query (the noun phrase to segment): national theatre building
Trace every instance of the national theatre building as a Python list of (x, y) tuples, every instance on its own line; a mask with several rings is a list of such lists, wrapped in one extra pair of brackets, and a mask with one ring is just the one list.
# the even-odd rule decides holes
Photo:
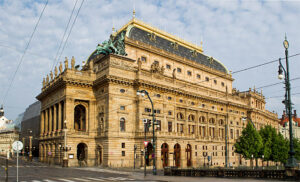
[[(108, 40), (98, 45), (81, 68), (75, 65), (74, 56), (70, 61), (66, 57), (65, 62), (44, 78), (41, 93), (36, 97), (41, 103), (41, 116), (39, 146), (40, 155), (40, 161), (56, 164), (61, 164), (64, 157), (67, 157), (69, 166), (86, 166), (131, 167), (151, 166), (155, 156), (158, 169), (167, 166), (189, 167), (216, 166), (233, 165), (250, 165), (250, 162), (234, 152), (233, 145), (241, 134), (248, 121), (252, 120), (257, 129), (268, 124), (278, 129), (278, 115), (265, 110), (265, 99), (261, 92), (251, 89), (245, 92), (240, 92), (232, 87), (233, 79), (231, 74), (223, 64), (214, 58), (204, 54), (202, 48), (182, 40), (133, 18), (119, 30), (113, 32)], [(144, 119), (152, 119), (152, 111), (155, 115), (155, 151), (152, 140), (152, 126), (145, 129)], [(136, 95), (139, 90), (147, 91), (154, 104), (153, 111), (149, 98)], [(144, 142), (145, 134), (149, 142), (145, 151)]]

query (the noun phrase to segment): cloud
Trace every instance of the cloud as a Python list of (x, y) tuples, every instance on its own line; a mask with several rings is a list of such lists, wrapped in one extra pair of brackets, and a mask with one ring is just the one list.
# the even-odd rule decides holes
[[(299, 19), (300, 15), (300, 3), (293, 1), (240, 1), (236, 0), (224, 1), (185, 0), (179, 1), (171, 0), (161, 1), (141, 0), (135, 2), (136, 16), (145, 22), (199, 45), (202, 37), (204, 41), (204, 53), (216, 58), (226, 65), (228, 69), (234, 71), (283, 57), (284, 53), (282, 42), (286, 32), (290, 43), (289, 55), (300, 52), (300, 39), (298, 32), (300, 25)], [(13, 106), (6, 110), (7, 117), (13, 119), (21, 112), (20, 107), (25, 108), (35, 100), (35, 96), (40, 92), (42, 78), (50, 72), (62, 36), (75, 1), (71, 0), (55, 1), (49, 2), (26, 55), (6, 100), (7, 105)], [(64, 57), (75, 56), (77, 64), (86, 59), (95, 48), (97, 44), (107, 39), (114, 25), (118, 29), (131, 19), (134, 0), (130, 1), (124, 0), (85, 1), (82, 8), (65, 49), (59, 61), (63, 61)], [(13, 1), (5, 0), (0, 3), (1, 14), (0, 19), (0, 77), (1, 81), (0, 96), (1, 100), (9, 84), (14, 72), (44, 5), (45, 1), (35, 1), (31, 0), (21, 1)], [(278, 64), (274, 63), (266, 66), (232, 75), (235, 79), (234, 86), (242, 91), (254, 86), (257, 87), (278, 82), (277, 77)], [(267, 108), (280, 113), (285, 108), (281, 103), (282, 98), (267, 99)], [(273, 87), (265, 88), (263, 92), (266, 97), (284, 95), (283, 84)], [(298, 70), (300, 66), (299, 57), (290, 58), (291, 78), (300, 77)], [(299, 96), (294, 96), (295, 109), (299, 108)], [(76, 13), (81, 2), (79, 0), (74, 13)], [(299, 86), (299, 80), (291, 83)], [(300, 89), (295, 88), (295, 93)]]

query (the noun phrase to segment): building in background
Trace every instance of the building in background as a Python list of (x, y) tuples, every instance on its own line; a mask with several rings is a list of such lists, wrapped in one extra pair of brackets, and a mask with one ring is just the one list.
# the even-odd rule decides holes
[[(265, 109), (265, 99), (262, 93), (250, 88), (247, 92), (240, 92), (232, 87), (234, 79), (229, 71), (220, 61), (203, 53), (202, 47), (192, 44), (133, 18), (119, 30), (112, 33), (109, 40), (99, 44), (97, 48), (90, 56), (80, 71), (75, 66), (75, 57), (70, 61), (66, 58), (63, 69), (62, 63), (43, 79), (43, 85), (40, 93), (36, 98), (41, 101), (40, 148), (40, 161), (62, 164), (64, 141), (64, 121), (66, 121), (67, 133), (67, 148), (70, 149), (67, 154), (70, 166), (88, 165), (102, 165), (112, 167), (131, 167), (144, 165), (144, 153), (147, 157), (146, 165), (150, 167), (153, 163), (153, 155), (157, 160), (157, 169), (172, 165), (180, 167), (225, 166), (225, 148), (228, 153), (228, 165), (250, 165), (250, 163), (234, 152), (234, 143), (238, 139), (247, 123), (243, 118), (248, 117), (258, 129), (268, 124), (278, 129), (278, 115)], [(152, 135), (152, 127), (146, 130), (148, 144), (146, 152), (144, 146), (144, 126), (143, 119), (151, 119), (152, 110), (155, 114), (156, 120), (156, 148), (153, 150)], [(137, 96), (137, 90), (147, 90), (154, 104), (154, 111), (148, 99)]]
[[(289, 118), (285, 111), (283, 111), (283, 114), (281, 119), (280, 120), (279, 131), (285, 138), (289, 139)], [(299, 139), (300, 139), (300, 118), (297, 117), (297, 113), (295, 109), (294, 112), (292, 115), (293, 137)]]
[[(22, 119), (21, 125), (20, 140), (23, 142), (24, 146), (23, 152), (25, 156), (28, 156), (30, 151), (30, 145), (33, 158), (34, 157), (38, 157), (39, 152), (39, 148), (40, 124), (40, 112), (41, 104), (38, 100), (36, 102), (30, 105), (26, 110)], [(31, 141), (31, 146), (30, 144)]]
[(0, 111), (0, 155), (7, 155), (8, 151), (12, 156), (13, 152), (12, 145), (13, 142), (18, 140), (19, 138), (19, 134), (18, 130), (15, 126), (12, 120), (7, 119), (4, 115), (4, 110), (3, 106), (1, 106)]

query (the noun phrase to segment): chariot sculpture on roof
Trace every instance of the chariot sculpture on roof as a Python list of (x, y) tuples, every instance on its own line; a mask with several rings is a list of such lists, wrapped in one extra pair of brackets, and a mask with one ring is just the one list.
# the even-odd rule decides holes
[(111, 35), (109, 40), (107, 41), (102, 42), (102, 44), (98, 44), (98, 45), (94, 54), (97, 55), (102, 54), (107, 55), (113, 53), (111, 54), (116, 54), (126, 56), (127, 54), (125, 51), (125, 45), (124, 41), (125, 37), (125, 32), (122, 32), (116, 36)]

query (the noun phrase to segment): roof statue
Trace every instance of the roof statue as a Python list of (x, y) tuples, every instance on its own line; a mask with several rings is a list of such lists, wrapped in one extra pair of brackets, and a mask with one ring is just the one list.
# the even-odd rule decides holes
[(115, 36), (111, 35), (109, 40), (107, 41), (102, 42), (102, 44), (98, 44), (98, 45), (94, 54), (95, 55), (103, 54), (105, 55), (112, 54), (110, 53), (126, 56), (127, 54), (125, 51), (125, 46), (124, 42), (125, 36), (125, 32), (123, 32), (121, 33), (114, 37)]

